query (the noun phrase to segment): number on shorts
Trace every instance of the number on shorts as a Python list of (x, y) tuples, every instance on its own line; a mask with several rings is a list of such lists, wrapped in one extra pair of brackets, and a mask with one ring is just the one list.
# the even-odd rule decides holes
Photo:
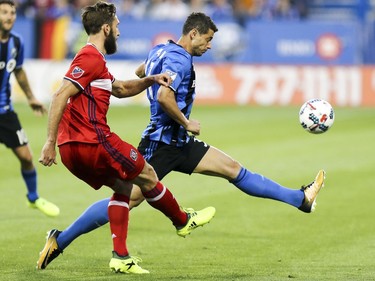
[(28, 141), (25, 131), (22, 129), (17, 131), (17, 135), (19, 140), (20, 145), (26, 144)]

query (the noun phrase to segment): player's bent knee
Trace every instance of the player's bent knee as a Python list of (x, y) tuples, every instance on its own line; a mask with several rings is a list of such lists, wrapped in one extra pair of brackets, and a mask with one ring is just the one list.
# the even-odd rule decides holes
[(233, 179), (237, 177), (242, 167), (242, 166), (238, 161), (234, 160), (233, 160), (231, 164), (228, 168), (229, 168), (229, 172), (228, 172), (231, 178)]
[(142, 191), (149, 190), (150, 190), (155, 187), (158, 181), (159, 181), (157, 176), (156, 173), (151, 165), (146, 162), (144, 167), (142, 171), (133, 181), (134, 184), (138, 185), (141, 189)]

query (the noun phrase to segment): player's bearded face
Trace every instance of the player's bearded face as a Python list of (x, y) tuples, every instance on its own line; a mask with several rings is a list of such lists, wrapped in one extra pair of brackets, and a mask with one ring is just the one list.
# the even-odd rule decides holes
[(116, 38), (114, 34), (113, 29), (111, 29), (109, 34), (106, 38), (104, 42), (104, 47), (106, 51), (106, 53), (110, 55), (110, 54), (114, 54), (117, 50), (117, 45)]

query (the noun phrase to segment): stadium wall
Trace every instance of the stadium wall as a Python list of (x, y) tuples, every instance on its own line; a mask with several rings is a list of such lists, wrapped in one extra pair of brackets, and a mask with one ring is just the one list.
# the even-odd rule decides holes
[[(228, 63), (218, 64), (198, 63), (194, 66), (197, 74), (197, 104), (206, 104), (218, 105), (222, 104), (245, 105), (274, 106), (299, 105), (309, 98), (324, 98), (335, 106), (350, 107), (375, 107), (375, 68), (371, 66), (326, 66), (304, 65), (261, 65)], [(43, 102), (48, 103), (52, 95), (58, 88), (65, 73), (69, 67), (70, 60), (56, 61), (27, 59), (24, 66), (35, 95)], [(141, 61), (129, 61), (109, 60), (108, 65), (112, 73), (116, 78), (125, 80), (136, 78), (134, 71)], [(120, 100), (114, 97), (111, 102), (116, 105), (137, 104), (147, 104), (146, 94), (142, 94), (136, 97)], [(25, 99), (17, 83), (13, 83), (14, 87), (13, 101), (25, 101)]]

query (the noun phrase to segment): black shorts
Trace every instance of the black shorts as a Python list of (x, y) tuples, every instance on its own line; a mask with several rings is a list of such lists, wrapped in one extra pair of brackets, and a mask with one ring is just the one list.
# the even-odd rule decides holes
[(160, 181), (161, 180), (172, 171), (178, 171), (187, 174), (191, 174), (209, 149), (209, 145), (199, 140), (192, 136), (186, 144), (182, 147), (178, 147), (159, 142), (142, 139), (138, 147), (138, 149), (147, 161), (154, 169)]
[(24, 131), (21, 126), (20, 122), (16, 113), (12, 111), (10, 111), (4, 114), (0, 114), (0, 143), (4, 143), (8, 148), (14, 148), (25, 145), (29, 142)]

